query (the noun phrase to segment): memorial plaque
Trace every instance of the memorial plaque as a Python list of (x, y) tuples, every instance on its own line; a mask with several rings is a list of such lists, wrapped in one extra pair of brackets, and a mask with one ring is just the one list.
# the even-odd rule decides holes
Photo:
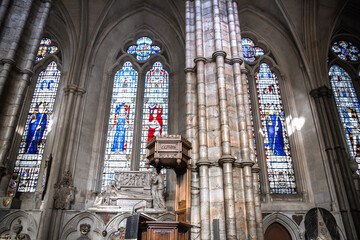
[(125, 240), (136, 240), (138, 236), (138, 232), (139, 220), (140, 215), (134, 215), (127, 217), (127, 218), (125, 234)]

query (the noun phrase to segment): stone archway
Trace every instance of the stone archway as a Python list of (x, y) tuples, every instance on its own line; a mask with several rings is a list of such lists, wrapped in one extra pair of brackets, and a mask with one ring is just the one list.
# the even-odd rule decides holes
[(265, 240), (290, 240), (292, 239), (290, 234), (285, 227), (280, 224), (281, 223), (274, 222), (267, 228), (264, 236)]

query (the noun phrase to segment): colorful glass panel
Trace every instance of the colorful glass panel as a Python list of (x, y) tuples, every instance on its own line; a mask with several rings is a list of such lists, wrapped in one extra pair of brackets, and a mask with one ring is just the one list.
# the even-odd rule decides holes
[(340, 117), (345, 133), (346, 139), (350, 154), (351, 158), (355, 160), (358, 164), (358, 169), (357, 173), (360, 174), (360, 124), (359, 120), (360, 112), (358, 99), (353, 85), (352, 80), (348, 73), (342, 68), (336, 65), (335, 65), (330, 68), (329, 75), (335, 99), (337, 107)]
[(168, 117), (168, 102), (169, 76), (167, 71), (165, 70), (160, 62), (155, 62), (152, 68), (146, 73), (145, 80), (145, 89), (144, 98), (143, 113), (142, 128), (140, 160), (140, 169), (144, 169), (146, 160), (146, 146), (147, 142), (151, 140), (155, 136), (167, 135)]
[(152, 41), (150, 38), (146, 37), (142, 37), (138, 39), (136, 43), (137, 45), (130, 46), (127, 51), (130, 54), (136, 55), (136, 58), (141, 61), (144, 61), (150, 58), (151, 54), (156, 54), (160, 52), (160, 47), (152, 45)]
[(115, 171), (126, 171), (130, 170), (131, 156), (133, 141), (133, 136), (136, 101), (136, 96), (138, 80), (138, 74), (130, 62), (125, 62), (121, 70), (116, 73), (114, 79), (114, 84), (111, 102), (110, 113), (105, 153), (103, 177), (102, 185), (108, 185), (114, 177)]
[(242, 41), (243, 56), (245, 61), (252, 62), (253, 62), (257, 59), (255, 58), (258, 57), (265, 54), (264, 53), (263, 49), (256, 47), (255, 46), (252, 40), (248, 38), (243, 38)]
[(60, 78), (60, 72), (57, 68), (56, 62), (51, 62), (44, 71), (42, 71), (39, 75), (36, 83), (35, 90), (31, 103), (24, 131), (22, 135), (20, 146), (15, 165), (14, 172), (20, 174), (20, 178), (18, 192), (34, 192), (36, 188), (41, 163), (48, 133), (50, 131), (52, 114), (56, 95)]
[(360, 54), (359, 51), (358, 47), (353, 44), (353, 43), (345, 41), (339, 41), (333, 43), (332, 48), (333, 52), (340, 58), (343, 60), (348, 61), (354, 62), (359, 61)]
[(267, 64), (263, 63), (260, 66), (260, 70), (255, 75), (262, 127), (264, 138), (265, 152), (270, 190), (274, 194), (295, 194), (297, 193), (290, 149), (284, 113), (277, 76), (272, 72)]
[(58, 49), (56, 46), (51, 46), (52, 40), (48, 38), (45, 38), (41, 40), (39, 48), (37, 53), (36, 60), (37, 61), (42, 60), (46, 55), (55, 53)]

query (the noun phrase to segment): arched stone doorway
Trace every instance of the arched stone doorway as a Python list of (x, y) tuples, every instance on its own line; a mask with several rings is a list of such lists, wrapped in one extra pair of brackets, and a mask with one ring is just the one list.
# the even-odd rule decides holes
[(265, 236), (265, 240), (290, 240), (292, 239), (289, 232), (288, 233), (287, 229), (280, 224), (276, 222), (274, 223), (273, 223), (266, 229)]

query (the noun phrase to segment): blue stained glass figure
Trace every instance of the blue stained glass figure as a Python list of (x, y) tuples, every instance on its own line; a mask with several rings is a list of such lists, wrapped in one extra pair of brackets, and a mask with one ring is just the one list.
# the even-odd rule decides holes
[(151, 54), (156, 54), (160, 52), (160, 47), (156, 46), (152, 46), (152, 41), (150, 38), (146, 37), (142, 37), (138, 39), (136, 43), (137, 45), (130, 46), (127, 51), (130, 54), (134, 54), (138, 60), (143, 61), (149, 59)]
[(131, 63), (132, 62), (125, 62), (120, 70), (115, 74), (111, 104), (107, 137), (104, 161), (103, 186), (110, 184), (114, 176), (114, 171), (126, 171), (130, 170), (130, 166), (133, 140), (133, 136), (136, 102), (136, 96), (138, 80), (138, 74)]
[(265, 153), (270, 190), (271, 193), (282, 194), (297, 194), (294, 171), (292, 164), (292, 161), (289, 142), (286, 131), (285, 119), (277, 76), (273, 73), (272, 73), (268, 65), (263, 62), (260, 66), (260, 70), (255, 75), (261, 120), (264, 137)]
[(26, 141), (25, 152), (27, 154), (37, 154), (39, 153), (39, 149), (44, 133), (45, 129), (47, 125), (47, 111), (46, 107), (44, 103), (39, 103), (41, 104), (37, 104), (35, 108), (33, 113), (31, 114), (30, 119)]
[(126, 130), (125, 123), (129, 123), (129, 106), (128, 106), (123, 103), (116, 105), (115, 115), (115, 119), (116, 129), (112, 146), (111, 151), (114, 152), (120, 152), (124, 151), (125, 145), (125, 134)]
[(286, 154), (284, 150), (285, 146), (284, 143), (284, 139), (282, 127), (282, 123), (280, 117), (279, 112), (276, 105), (272, 104), (266, 106), (267, 110), (265, 110), (267, 115), (266, 118), (266, 125), (269, 142), (265, 146), (269, 147), (270, 150), (272, 150), (274, 155), (277, 156), (286, 156)]
[(336, 103), (340, 117), (345, 133), (346, 141), (349, 149), (350, 157), (356, 161), (358, 165), (358, 169), (357, 173), (360, 174), (360, 122), (359, 120), (360, 112), (358, 99), (350, 76), (344, 69), (334, 64), (330, 69), (329, 74), (330, 80)]
[(56, 62), (51, 62), (44, 71), (41, 72), (38, 76), (27, 119), (20, 145), (15, 166), (13, 171), (20, 175), (18, 192), (34, 192), (37, 185), (38, 175), (40, 168), (45, 147), (47, 135), (50, 130), (52, 114), (56, 95), (60, 78), (60, 72), (57, 68)]

